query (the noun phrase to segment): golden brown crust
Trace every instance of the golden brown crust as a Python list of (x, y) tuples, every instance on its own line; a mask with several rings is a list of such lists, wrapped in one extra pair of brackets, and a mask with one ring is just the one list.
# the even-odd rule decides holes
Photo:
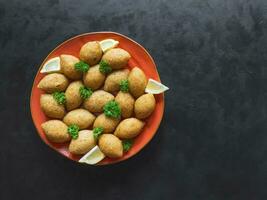
[(71, 55), (62, 54), (60, 57), (60, 64), (62, 73), (69, 78), (73, 80), (76, 80), (81, 79), (82, 75), (83, 74), (75, 69), (75, 64), (79, 62), (79, 59)]
[(145, 123), (135, 118), (127, 118), (120, 122), (120, 123), (117, 127), (114, 133), (114, 135), (115, 135), (121, 139), (130, 139), (136, 137), (141, 131), (145, 124)]
[(99, 89), (103, 84), (105, 80), (105, 75), (99, 71), (99, 65), (95, 65), (95, 66), (89, 68), (88, 72), (85, 73), (83, 77), (83, 79), (85, 86), (91, 88), (93, 90)]
[(145, 94), (141, 96), (135, 101), (134, 108), (136, 118), (140, 119), (144, 119), (150, 116), (154, 110), (156, 105), (156, 101), (153, 94)]
[(66, 98), (66, 107), (68, 111), (72, 110), (79, 107), (83, 101), (80, 95), (79, 89), (80, 91), (80, 89), (83, 85), (81, 81), (75, 81), (71, 83), (66, 90), (65, 94)]
[(70, 125), (75, 124), (81, 129), (85, 129), (89, 127), (93, 124), (95, 120), (95, 116), (87, 110), (83, 109), (79, 108), (81, 109), (76, 109), (71, 111), (67, 113), (63, 120), (65, 124)]
[(129, 70), (127, 69), (121, 69), (123, 70), (119, 70), (115, 71), (108, 75), (105, 81), (104, 88), (105, 91), (113, 93), (118, 91), (120, 90), (120, 86), (119, 85), (122, 80), (126, 80), (127, 79), (129, 74)]
[(119, 105), (121, 109), (121, 114), (123, 118), (127, 118), (131, 117), (133, 113), (135, 100), (134, 99), (130, 93), (127, 93), (120, 91), (117, 95), (115, 99), (115, 100)]
[(108, 102), (114, 99), (114, 96), (111, 94), (103, 90), (96, 90), (89, 98), (84, 101), (84, 108), (85, 108), (91, 112), (102, 112), (103, 110), (104, 105)]
[(129, 53), (123, 49), (119, 48), (114, 48), (110, 50), (109, 50), (103, 55), (102, 60), (108, 63), (112, 69), (119, 69), (123, 68), (127, 66), (128, 62), (131, 57)]
[(123, 154), (123, 148), (121, 140), (112, 134), (104, 134), (100, 136), (99, 141), (99, 147), (102, 152), (107, 156), (111, 158), (118, 158), (122, 156)]
[(69, 151), (74, 154), (78, 154), (79, 155), (84, 154), (90, 151), (96, 144), (95, 140), (93, 136), (93, 132), (90, 130), (81, 130), (83, 131), (79, 131), (77, 139), (72, 139), (69, 146)]
[(68, 133), (67, 128), (68, 128), (66, 124), (59, 120), (49, 120), (41, 124), (42, 129), (43, 129), (45, 134), (49, 141), (57, 143), (62, 143), (70, 141), (71, 139), (70, 135)]
[(53, 73), (45, 76), (39, 83), (37, 87), (41, 89), (47, 93), (51, 93), (59, 91), (65, 91), (69, 83), (68, 79), (62, 74), (57, 73)]
[(147, 79), (145, 74), (144, 73), (140, 68), (136, 67), (132, 69), (128, 77), (129, 85), (129, 90), (132, 95), (136, 98), (137, 98), (143, 94), (144, 94), (147, 83)]
[(81, 47), (80, 52), (80, 59), (87, 63), (91, 66), (96, 65), (100, 60), (102, 56), (102, 52), (103, 53), (100, 45), (98, 41), (91, 41), (93, 42), (88, 42)]
[(120, 121), (120, 119), (106, 117), (104, 113), (103, 113), (99, 115), (96, 119), (93, 126), (94, 128), (98, 127), (102, 127), (104, 129), (103, 132), (105, 133), (109, 133), (113, 132)]
[(58, 104), (56, 100), (55, 100), (51, 94), (42, 94), (40, 98), (40, 102), (41, 108), (47, 117), (59, 119), (61, 119), (63, 118), (65, 114), (65, 110), (64, 105), (62, 105)]

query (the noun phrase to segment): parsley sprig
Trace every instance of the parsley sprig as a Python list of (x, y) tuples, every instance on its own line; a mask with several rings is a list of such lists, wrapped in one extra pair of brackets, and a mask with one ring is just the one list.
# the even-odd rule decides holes
[(105, 61), (101, 60), (99, 64), (100, 65), (99, 70), (101, 73), (106, 74), (110, 73), (112, 70), (112, 69), (109, 64)]
[(124, 92), (128, 92), (129, 90), (129, 81), (127, 80), (122, 80), (119, 85), (120, 87), (120, 91)]
[(97, 140), (101, 134), (102, 134), (104, 129), (101, 127), (97, 127), (93, 129), (93, 135), (95, 140)]
[(77, 125), (73, 124), (69, 126), (67, 130), (69, 134), (70, 134), (73, 139), (77, 139), (78, 137), (79, 127)]
[(64, 92), (54, 92), (52, 95), (55, 100), (56, 100), (58, 104), (62, 105), (66, 103), (66, 97)]
[(127, 139), (129, 140), (123, 140), (122, 143), (123, 147), (123, 151), (126, 152), (130, 150), (133, 144), (133, 140)]
[(104, 114), (108, 117), (115, 118), (119, 118), (121, 114), (121, 109), (118, 103), (113, 100), (105, 104), (103, 110), (104, 108)]
[(81, 86), (79, 90), (80, 95), (82, 99), (86, 99), (90, 97), (91, 96), (93, 92), (92, 89), (84, 86)]
[(79, 62), (74, 65), (75, 69), (76, 70), (82, 72), (87, 72), (88, 71), (90, 66), (86, 63), (83, 61), (81, 61)]

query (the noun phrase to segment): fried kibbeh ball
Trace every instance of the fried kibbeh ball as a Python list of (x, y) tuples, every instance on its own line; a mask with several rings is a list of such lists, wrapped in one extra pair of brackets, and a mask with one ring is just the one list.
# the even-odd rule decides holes
[(120, 123), (117, 127), (114, 133), (114, 135), (121, 139), (131, 139), (137, 136), (141, 131), (145, 124), (145, 123), (140, 120), (139, 120), (135, 118), (127, 118), (120, 122)]
[(113, 93), (119, 91), (120, 89), (120, 82), (127, 79), (129, 74), (129, 70), (127, 69), (121, 69), (123, 70), (119, 70), (115, 71), (108, 75), (105, 81), (104, 88), (105, 91)]
[(141, 96), (135, 101), (134, 108), (134, 110), (136, 118), (140, 119), (144, 119), (150, 116), (154, 110), (156, 105), (156, 101), (154, 95), (152, 94), (145, 94)]
[(88, 42), (81, 47), (80, 52), (80, 59), (83, 61), (87, 63), (91, 66), (96, 65), (100, 60), (102, 56), (102, 52), (103, 53), (100, 45), (98, 41), (90, 41), (92, 42)]
[(89, 70), (85, 73), (83, 77), (83, 81), (85, 86), (91, 88), (92, 90), (96, 90), (100, 88), (103, 84), (105, 80), (105, 75), (99, 71), (99, 65), (95, 65), (95, 66), (89, 68)]
[(42, 90), (46, 92), (46, 93), (50, 93), (64, 91), (67, 87), (69, 83), (68, 79), (62, 74), (58, 73), (53, 73), (45, 76), (39, 83), (37, 87)]
[(70, 83), (65, 92), (66, 102), (66, 107), (68, 111), (72, 110), (79, 107), (82, 103), (83, 100), (80, 95), (80, 89), (83, 85), (81, 81), (75, 81), (71, 83)]
[(136, 67), (134, 67), (131, 71), (128, 77), (129, 85), (129, 90), (132, 95), (136, 98), (137, 98), (143, 94), (144, 94), (147, 83), (147, 79), (145, 74), (144, 73), (140, 68)]
[(129, 53), (123, 49), (119, 48), (114, 48), (109, 50), (103, 55), (102, 60), (103, 61), (105, 62), (114, 70), (123, 68), (127, 66), (128, 62), (131, 57)]
[(49, 94), (42, 94), (40, 98), (40, 103), (42, 111), (44, 112), (47, 117), (58, 119), (62, 119), (64, 117), (65, 113), (65, 109), (64, 105), (57, 104), (59, 103), (54, 99), (53, 95)]
[(73, 154), (79, 155), (84, 154), (90, 151), (96, 144), (96, 142), (94, 138), (92, 130), (80, 130), (78, 134), (78, 138), (76, 139), (72, 139), (69, 146), (69, 151)]
[(68, 133), (67, 129), (68, 129), (67, 125), (62, 122), (63, 121), (57, 120), (49, 120), (41, 124), (42, 129), (43, 129), (45, 134), (49, 141), (57, 143), (62, 143), (70, 141), (71, 139), (70, 135)]
[(115, 99), (115, 100), (119, 105), (121, 109), (121, 114), (123, 118), (127, 118), (131, 117), (133, 113), (135, 100), (134, 99), (130, 93), (128, 93), (120, 91), (117, 95)]
[(100, 136), (98, 144), (101, 151), (108, 157), (113, 158), (117, 158), (122, 157), (123, 153), (123, 146), (121, 140), (112, 134), (104, 134)]
[(84, 108), (90, 111), (91, 112), (102, 112), (103, 110), (104, 105), (108, 102), (114, 99), (114, 96), (111, 94), (103, 90), (98, 90), (94, 92), (93, 93), (89, 98), (87, 98), (84, 102)]
[(60, 56), (60, 64), (61, 70), (64, 75), (70, 79), (75, 80), (81, 79), (82, 75), (82, 72), (76, 70), (75, 68), (75, 64), (79, 62), (79, 59), (74, 56), (70, 55), (63, 54), (61, 55)]
[(112, 133), (115, 129), (118, 124), (119, 124), (120, 120), (119, 118), (114, 118), (106, 117), (104, 113), (103, 113), (98, 116), (97, 117), (93, 125), (93, 128), (102, 127), (103, 129), (103, 133)]
[(81, 129), (85, 129), (89, 127), (93, 124), (95, 120), (95, 116), (87, 110), (80, 108), (71, 111), (67, 113), (65, 117), (64, 116), (63, 121), (67, 126), (75, 124), (76, 125)]

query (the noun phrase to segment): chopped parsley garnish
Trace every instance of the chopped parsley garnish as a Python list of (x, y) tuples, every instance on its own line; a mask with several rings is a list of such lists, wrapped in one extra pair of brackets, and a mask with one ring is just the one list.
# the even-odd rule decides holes
[(123, 140), (122, 143), (123, 147), (123, 151), (126, 152), (130, 150), (133, 144), (133, 140)]
[(74, 66), (77, 71), (83, 72), (87, 72), (89, 69), (89, 65), (83, 61), (79, 61), (81, 62), (76, 63)]
[(80, 95), (82, 99), (86, 99), (90, 97), (91, 96), (93, 92), (92, 89), (84, 86), (81, 86), (79, 90)]
[(120, 90), (123, 92), (128, 92), (129, 90), (129, 81), (127, 80), (122, 80), (119, 85), (120, 86)]
[(101, 60), (99, 64), (100, 65), (99, 70), (101, 73), (106, 74), (110, 73), (112, 70), (112, 69), (108, 63), (102, 60)]
[(62, 105), (65, 104), (66, 100), (66, 97), (64, 92), (54, 92), (52, 95), (55, 100), (56, 100), (58, 104)]
[(104, 108), (104, 114), (108, 117), (115, 118), (119, 118), (121, 114), (121, 110), (119, 104), (113, 100), (105, 104), (103, 110)]
[(93, 129), (93, 135), (95, 140), (97, 140), (99, 137), (103, 132), (103, 128), (101, 127), (97, 127)]
[(77, 125), (73, 124), (69, 126), (67, 130), (68, 130), (68, 132), (71, 136), (73, 139), (77, 139), (78, 137), (79, 127)]

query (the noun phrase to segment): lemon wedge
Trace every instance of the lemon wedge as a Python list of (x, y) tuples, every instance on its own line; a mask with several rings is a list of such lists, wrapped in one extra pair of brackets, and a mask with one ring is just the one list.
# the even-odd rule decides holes
[(80, 163), (84, 163), (88, 164), (93, 165), (99, 162), (103, 159), (104, 159), (105, 156), (101, 151), (97, 145), (96, 146), (83, 156), (79, 161)]
[(147, 87), (146, 85), (145, 91), (146, 93), (155, 94), (159, 94), (164, 92), (168, 90), (169, 88), (161, 83), (155, 80), (151, 79), (149, 79), (148, 82)]
[(113, 39), (107, 39), (103, 40), (99, 42), (101, 47), (102, 51), (105, 52), (115, 47), (119, 44), (119, 42)]
[(43, 66), (40, 72), (41, 73), (47, 73), (56, 72), (60, 71), (60, 59), (59, 57), (55, 57), (53, 58), (48, 60)]

